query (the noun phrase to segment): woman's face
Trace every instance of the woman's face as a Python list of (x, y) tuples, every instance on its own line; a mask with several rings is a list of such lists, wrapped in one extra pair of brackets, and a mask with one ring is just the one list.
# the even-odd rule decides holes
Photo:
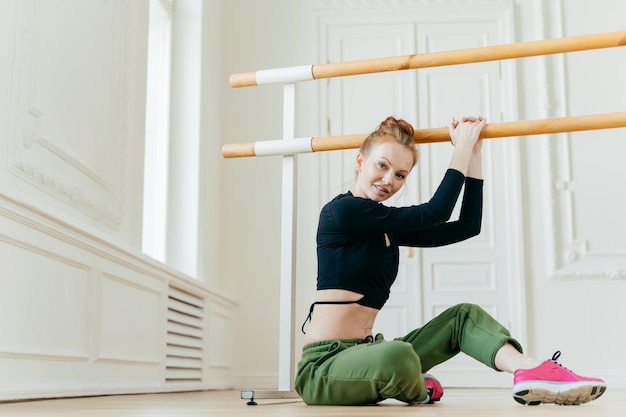
[(352, 189), (352, 194), (359, 197), (366, 198), (379, 202), (384, 201), (393, 196), (403, 185), (413, 166), (413, 156), (410, 150), (403, 145), (393, 140), (385, 140), (381, 141), (371, 147), (369, 154), (365, 156), (359, 153), (356, 160), (357, 170), (358, 174), (356, 182)]

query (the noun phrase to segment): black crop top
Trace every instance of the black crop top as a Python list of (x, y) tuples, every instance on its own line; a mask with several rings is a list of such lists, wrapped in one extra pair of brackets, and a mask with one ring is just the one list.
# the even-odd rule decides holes
[[(355, 197), (349, 191), (336, 197), (321, 209), (317, 235), (318, 274), (317, 290), (340, 289), (349, 290), (364, 295), (356, 303), (377, 309), (381, 309), (389, 297), (390, 289), (396, 278), (399, 262), (399, 246), (434, 247), (458, 242), (476, 235), (480, 232), (482, 213), (483, 180), (465, 177), (460, 171), (448, 169), (441, 183), (429, 202), (405, 207), (389, 207), (370, 199)], [(465, 188), (459, 220), (448, 222), (464, 184)], [(386, 244), (385, 233), (391, 245)]]

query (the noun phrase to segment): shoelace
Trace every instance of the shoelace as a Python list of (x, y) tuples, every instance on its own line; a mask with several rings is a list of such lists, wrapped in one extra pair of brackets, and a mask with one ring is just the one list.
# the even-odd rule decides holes
[(551, 359), (551, 361), (558, 365), (560, 367), (569, 371), (569, 369), (565, 367), (557, 361), (561, 355), (561, 351), (556, 351), (553, 355)]

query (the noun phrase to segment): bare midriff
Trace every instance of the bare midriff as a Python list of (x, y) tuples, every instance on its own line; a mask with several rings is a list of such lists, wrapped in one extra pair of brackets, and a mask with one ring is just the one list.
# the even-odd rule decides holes
[[(374, 323), (379, 310), (369, 307), (354, 303), (354, 304), (316, 304), (311, 317), (311, 322), (307, 325), (304, 340), (305, 344), (334, 339), (364, 339), (368, 336), (371, 336)], [(346, 290), (332, 289), (328, 290), (317, 290), (316, 295), (316, 301), (357, 301), (362, 298), (362, 294)]]

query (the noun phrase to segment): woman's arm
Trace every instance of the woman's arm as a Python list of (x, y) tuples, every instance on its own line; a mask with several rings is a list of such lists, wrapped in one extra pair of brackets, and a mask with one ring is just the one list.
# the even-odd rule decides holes
[[(453, 119), (450, 128), (450, 135), (455, 148), (450, 165), (461, 169), (466, 168), (466, 176), (465, 187), (459, 220), (451, 222), (447, 222), (421, 231), (401, 233), (397, 234), (398, 244), (402, 246), (430, 247), (441, 246), (459, 242), (480, 234), (482, 222), (483, 194), (482, 147), (482, 139), (477, 139), (486, 121), (482, 117), (470, 118), (465, 117), (460, 122)], [(473, 143), (472, 148), (468, 153), (468, 146)]]
[(482, 116), (477, 117), (465, 117), (458, 121), (453, 118), (449, 127), (449, 132), (454, 149), (449, 167), (457, 170), (467, 176), (478, 178), (482, 178), (482, 164), (480, 156), (481, 152), (482, 144), (478, 137), (487, 121)]
[(458, 220), (441, 224), (427, 229), (399, 233), (395, 235), (396, 243), (400, 246), (427, 247), (433, 247), (442, 246), (462, 241), (477, 235), (480, 233), (482, 221), (483, 197), (483, 180), (469, 177), (465, 180), (465, 189), (462, 202), (460, 214)]
[(439, 186), (430, 200), (424, 204), (402, 207), (389, 207), (372, 200), (353, 196), (335, 199), (325, 206), (322, 212), (326, 220), (325, 224), (332, 224), (334, 229), (346, 232), (369, 233), (398, 233), (430, 228), (443, 223), (449, 220), (466, 179), (463, 174), (453, 169), (448, 169), (445, 174)]
[[(446, 229), (450, 227), (444, 223), (449, 220), (460, 193), (463, 183), (467, 184), (466, 174), (475, 179), (482, 177), (482, 163), (480, 155), (481, 144), (477, 140), (485, 121), (482, 117), (475, 118), (465, 117), (460, 122), (453, 119), (450, 128), (451, 140), (455, 147), (449, 168), (445, 174), (441, 183), (431, 199), (426, 203), (408, 207), (388, 207), (374, 201), (357, 197), (337, 199), (328, 204), (325, 212), (328, 216), (328, 220), (336, 228), (345, 232), (357, 232), (368, 233), (385, 232), (394, 234), (429, 229), (439, 225)], [(456, 222), (454, 227), (467, 229), (468, 217), (464, 216)], [(480, 199), (482, 208), (482, 181)], [(464, 200), (467, 196), (467, 191)]]
[(459, 220), (448, 222), (421, 231), (399, 233), (397, 237), (399, 245), (407, 246), (426, 247), (441, 246), (459, 242), (478, 235), (481, 231), (483, 200), (482, 141), (479, 137), (480, 133), (486, 122), (483, 117), (465, 117), (460, 122), (453, 118), (449, 129), (452, 142), (455, 147), (451, 161), (450, 166), (466, 174), (465, 187)]
[(482, 139), (478, 139), (473, 149), (468, 166), (467, 177), (478, 179), (483, 179), (482, 160)]

